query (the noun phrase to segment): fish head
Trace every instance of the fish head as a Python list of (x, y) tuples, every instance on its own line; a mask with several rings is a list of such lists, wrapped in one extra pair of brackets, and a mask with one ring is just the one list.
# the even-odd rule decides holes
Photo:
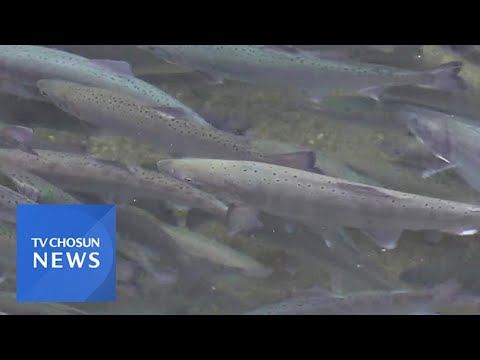
[(220, 182), (222, 177), (215, 177), (211, 170), (212, 168), (211, 164), (217, 160), (190, 158), (185, 158), (183, 159), (176, 159), (162, 160), (157, 163), (158, 170), (162, 173), (173, 177), (177, 179), (204, 190), (216, 188), (217, 183)]
[(195, 163), (194, 159), (171, 159), (167, 160), (162, 160), (157, 162), (157, 167), (160, 172), (176, 178), (176, 179), (190, 183), (194, 186), (197, 182), (197, 178), (201, 176), (198, 175), (198, 168)]
[(450, 115), (424, 109), (416, 108), (412, 106), (407, 106), (399, 112), (400, 119), (405, 123), (408, 128), (420, 142), (428, 146), (433, 153), (447, 160), (450, 156), (449, 151), (450, 146), (449, 145), (450, 141), (448, 127), (448, 116)]
[(74, 83), (66, 81), (49, 79), (44, 79), (37, 81), (37, 87), (42, 97), (46, 98), (50, 102), (62, 110), (66, 112), (74, 115), (78, 115), (75, 110), (74, 106), (74, 102), (72, 96), (72, 90)]

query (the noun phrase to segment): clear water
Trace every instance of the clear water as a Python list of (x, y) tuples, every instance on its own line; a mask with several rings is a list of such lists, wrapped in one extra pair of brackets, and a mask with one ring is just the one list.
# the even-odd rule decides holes
[[(480, 248), (477, 236), (459, 236), (445, 234), (440, 238), (427, 231), (404, 231), (396, 248), (389, 250), (376, 245), (358, 229), (344, 228), (329, 238), (297, 221), (260, 211), (263, 227), (230, 237), (224, 222), (210, 215), (162, 201), (135, 196), (127, 199), (128, 206), (144, 209), (149, 227), (119, 220), (118, 229), (126, 250), (117, 254), (117, 302), (101, 304), (68, 304), (89, 314), (242, 314), (284, 301), (284, 313), (371, 313), (377, 304), (382, 313), (414, 313), (421, 308), (437, 314), (474, 314), (478, 312), (476, 293), (480, 293), (480, 278), (477, 271)], [(195, 111), (220, 130), (258, 141), (273, 141), (289, 144), (270, 152), (291, 152), (300, 147), (317, 153), (316, 167), (325, 175), (403, 192), (477, 205), (480, 195), (456, 170), (443, 171), (426, 179), (421, 173), (435, 164), (437, 159), (429, 152), (407, 152), (419, 143), (409, 129), (395, 121), (395, 108), (383, 108), (374, 100), (333, 88), (328, 109), (310, 101), (295, 88), (231, 79), (214, 85), (202, 74), (168, 63), (133, 45), (47, 45), (91, 59), (128, 61), (137, 77), (161, 89)], [(50, 104), (3, 93), (0, 97), (0, 108), (3, 123), (31, 127), (34, 132), (32, 148), (88, 154), (95, 158), (115, 161), (156, 171), (156, 161), (174, 157), (138, 139), (118, 135), (71, 116)], [(473, 53), (453, 51), (449, 46), (353, 46), (298, 46), (303, 51), (317, 51), (352, 62), (378, 64), (419, 71), (456, 60), (464, 62), (460, 74), (470, 88), (466, 92), (454, 93), (461, 99), (471, 99), (480, 83), (480, 68)], [(155, 226), (155, 221), (182, 229), (188, 228), (190, 241), (216, 240), (199, 256), (192, 255), (191, 250), (175, 246)], [(270, 271), (267, 277), (251, 276), (214, 258), (214, 249), (222, 246), (236, 251), (233, 256), (246, 256)], [(442, 302), (433, 296), (396, 303), (395, 291), (425, 292), (453, 280), (460, 284), (460, 290)], [(0, 313), (49, 313), (41, 303), (24, 308), (7, 297), (0, 304)], [(15, 268), (3, 262), (5, 278), (0, 287), (4, 294), (15, 292)], [(111, 203), (110, 197), (79, 191), (72, 193), (86, 203)], [(442, 112), (458, 114), (458, 102), (442, 103)], [(470, 101), (468, 118), (475, 120), (475, 103)], [(436, 100), (434, 92), (425, 102), (435, 107)], [(314, 296), (305, 289), (324, 289)], [(324, 307), (315, 307), (327, 298), (331, 301)], [(1, 183), (16, 190), (8, 181)], [(97, 186), (93, 178), (90, 186)], [(126, 201), (118, 201), (119, 208)], [(279, 312), (274, 306), (272, 313)]]

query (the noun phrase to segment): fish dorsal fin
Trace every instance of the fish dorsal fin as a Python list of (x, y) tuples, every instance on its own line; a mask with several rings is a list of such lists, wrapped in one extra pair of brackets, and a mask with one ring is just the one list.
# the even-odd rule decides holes
[(396, 248), (402, 233), (402, 229), (375, 229), (369, 228), (371, 229), (363, 229), (363, 231), (374, 243), (383, 248), (387, 250), (392, 250)]
[(129, 76), (133, 77), (135, 76), (132, 69), (131, 65), (127, 62), (123, 61), (112, 60), (100, 59), (91, 59), (90, 62), (92, 62), (95, 66), (100, 67), (124, 76)]

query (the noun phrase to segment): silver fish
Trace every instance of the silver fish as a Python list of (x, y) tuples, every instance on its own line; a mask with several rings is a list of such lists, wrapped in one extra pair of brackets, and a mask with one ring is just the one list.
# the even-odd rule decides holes
[[(149, 237), (155, 240), (157, 247), (166, 245), (189, 256), (208, 260), (212, 263), (239, 270), (248, 276), (257, 277), (265, 277), (271, 274), (271, 270), (250, 257), (232, 248), (213, 239), (208, 238), (200, 234), (194, 233), (183, 227), (174, 227), (162, 222), (150, 213), (142, 209), (130, 206), (123, 206), (118, 209), (117, 214), (119, 221), (120, 227), (127, 227), (136, 234), (141, 234), (142, 242), (147, 242)], [(161, 252), (165, 253), (168, 252), (162, 249)]]
[(41, 177), (67, 190), (83, 192), (103, 196), (120, 197), (119, 201), (124, 201), (136, 197), (153, 198), (191, 207), (199, 208), (223, 219), (226, 215), (228, 207), (213, 196), (168, 176), (141, 168), (131, 167), (113, 162), (97, 160), (86, 155), (56, 152), (47, 150), (38, 150), (39, 156), (28, 154), (16, 149), (0, 149), (0, 163), (18, 167)]
[(165, 224), (159, 225), (169, 236), (173, 241), (177, 247), (191, 256), (206, 259), (212, 262), (229, 268), (238, 269), (247, 276), (263, 278), (269, 276), (273, 271), (251, 257), (215, 240), (181, 227), (175, 227)]
[(188, 118), (200, 125), (211, 127), (208, 123), (192, 110), (173, 97), (156, 87), (139, 79), (135, 78), (129, 64), (121, 61), (89, 59), (67, 52), (47, 47), (23, 45), (0, 45), (0, 91), (6, 92), (23, 97), (45, 101), (46, 99), (39, 94), (36, 82), (41, 79), (62, 79), (109, 89), (136, 97), (157, 106), (172, 106), (182, 109)]
[(431, 289), (419, 290), (369, 291), (358, 292), (342, 295), (332, 293), (318, 289), (308, 290), (287, 300), (251, 311), (246, 315), (291, 315), (300, 314), (347, 315), (365, 315), (436, 314), (436, 308), (451, 301), (460, 288), (459, 284), (454, 281), (439, 285)]
[(234, 135), (212, 128), (201, 126), (185, 119), (181, 111), (176, 108), (161, 107), (153, 108), (147, 104), (132, 97), (126, 96), (109, 90), (84, 86), (76, 83), (54, 80), (41, 80), (37, 83), (41, 93), (52, 101), (56, 106), (80, 119), (101, 127), (106, 128), (117, 134), (133, 138), (141, 142), (145, 142), (167, 151), (173, 155), (204, 157), (208, 158), (212, 157), (278, 163), (303, 168), (312, 167), (315, 161), (313, 152), (306, 151), (302, 152), (267, 156), (254, 148), (248, 138)]
[[(395, 248), (402, 230), (434, 230), (461, 235), (471, 235), (477, 233), (480, 222), (480, 207), (473, 205), (410, 194), (352, 182), (277, 165), (242, 161), (203, 159), (174, 159), (159, 161), (157, 165), (160, 171), (192, 184), (206, 191), (214, 193), (221, 198), (228, 198), (232, 204), (245, 204), (256, 209), (294, 221), (298, 222), (318, 231), (329, 226), (343, 226), (361, 229), (384, 244), (384, 248)], [(235, 214), (235, 206), (229, 212)]]
[(457, 75), (461, 67), (461, 62), (452, 62), (429, 70), (421, 71), (406, 70), (389, 66), (318, 57), (310, 53), (287, 50), (283, 47), (238, 45), (141, 45), (140, 48), (152, 52), (163, 60), (177, 65), (186, 66), (208, 74), (213, 81), (220, 82), (224, 79), (229, 79), (298, 89), (315, 101), (320, 99), (334, 90), (349, 91), (357, 91), (392, 85), (416, 84), (449, 89), (465, 89), (465, 83)]
[(397, 104), (407, 104), (427, 108), (431, 110), (472, 118), (474, 119), (480, 117), (480, 107), (478, 100), (480, 94), (476, 91), (460, 92), (456, 92), (408, 85), (406, 86), (397, 86), (385, 88), (379, 95), (379, 99), (382, 103), (390, 105)]
[(122, 255), (126, 259), (137, 265), (143, 272), (154, 280), (157, 286), (162, 286), (174, 284), (177, 280), (176, 272), (172, 271), (166, 271), (166, 269), (158, 269), (155, 263), (155, 261), (158, 256), (147, 247), (143, 245), (125, 238), (123, 236), (119, 236), (117, 248), (118, 253)]
[(80, 202), (71, 195), (53, 184), (43, 179), (20, 168), (4, 164), (0, 164), (0, 176), (2, 175), (8, 179), (12, 184), (16, 191), (30, 198), (31, 199), (40, 203), (53, 204), (79, 204)]
[(426, 172), (427, 177), (430, 173), (437, 173), (443, 170), (449, 169), (453, 169), (475, 190), (480, 191), (480, 171), (478, 170), (480, 166), (480, 127), (476, 121), (466, 118), (434, 111), (414, 106), (407, 105), (402, 112), (404, 121), (417, 138), (429, 148), (437, 158), (443, 160), (444, 166), (437, 169), (433, 172)]

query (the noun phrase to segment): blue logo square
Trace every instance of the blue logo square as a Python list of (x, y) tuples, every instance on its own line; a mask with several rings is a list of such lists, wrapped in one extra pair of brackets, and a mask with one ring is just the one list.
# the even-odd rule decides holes
[(112, 302), (116, 300), (116, 209), (114, 205), (36, 205), (17, 205), (17, 301), (22, 302)]

